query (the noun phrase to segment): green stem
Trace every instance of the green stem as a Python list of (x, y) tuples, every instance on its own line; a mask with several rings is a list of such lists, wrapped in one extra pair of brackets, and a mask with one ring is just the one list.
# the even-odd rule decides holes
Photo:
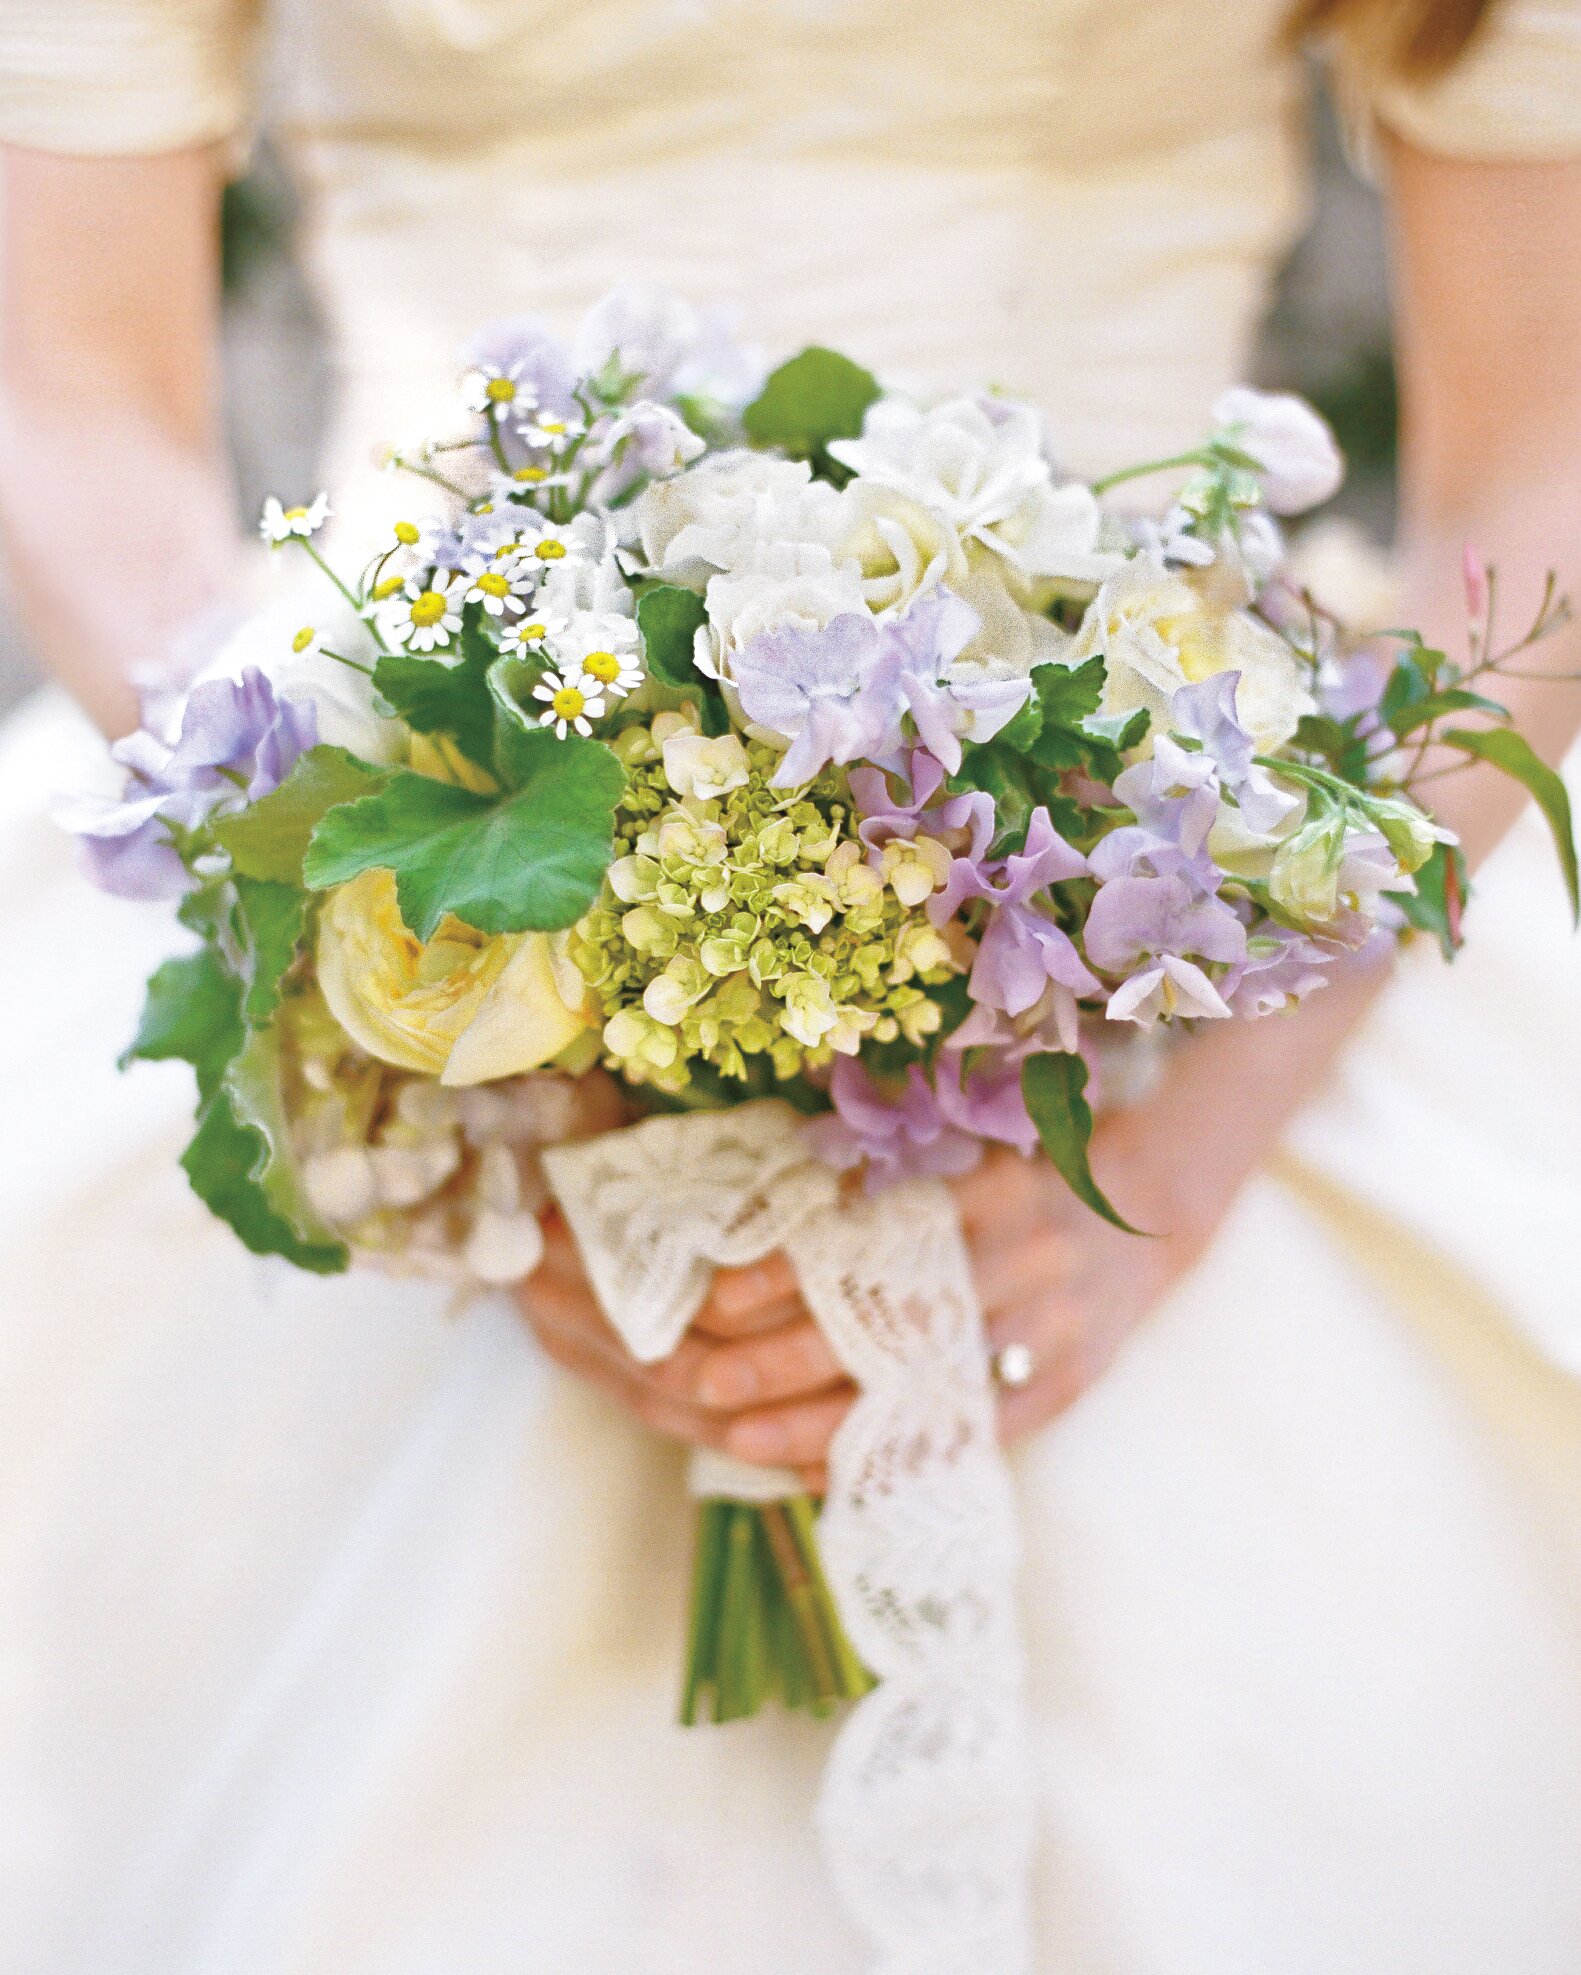
[(1209, 467), (1213, 462), (1201, 449), (1121, 469), (1090, 484), (1094, 495), (1100, 495), (1123, 483), (1160, 472), (1190, 466)]
[(813, 1578), (785, 1503), (769, 1503), (760, 1508), (760, 1519), (812, 1676), (814, 1691), (820, 1699), (834, 1700), (841, 1690), (817, 1603)]

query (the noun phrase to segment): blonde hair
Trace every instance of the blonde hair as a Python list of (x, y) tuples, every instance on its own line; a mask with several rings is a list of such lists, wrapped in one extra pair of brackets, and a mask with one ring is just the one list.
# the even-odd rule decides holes
[(1398, 77), (1423, 80), (1443, 73), (1457, 61), (1492, 10), (1496, 0), (1296, 0), (1286, 20), (1285, 39), (1292, 44), (1315, 34), (1341, 33), (1354, 38)]

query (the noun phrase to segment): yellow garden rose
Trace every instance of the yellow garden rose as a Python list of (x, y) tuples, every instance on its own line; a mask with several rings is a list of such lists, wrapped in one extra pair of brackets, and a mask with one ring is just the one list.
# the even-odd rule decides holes
[(539, 932), (488, 936), (448, 916), (428, 943), (418, 940), (401, 920), (393, 874), (374, 868), (330, 892), (322, 909), (317, 949), (318, 982), (330, 1009), (354, 1042), (385, 1062), (438, 1077), (446, 1085), (469, 1085), (526, 1072), (550, 1062), (587, 1030), (595, 1017), (580, 977), (563, 953), (563, 938)]

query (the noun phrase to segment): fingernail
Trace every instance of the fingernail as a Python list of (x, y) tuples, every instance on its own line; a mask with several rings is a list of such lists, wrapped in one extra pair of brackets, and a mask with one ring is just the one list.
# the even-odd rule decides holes
[(756, 1367), (750, 1360), (727, 1360), (706, 1367), (699, 1378), (698, 1395), (705, 1405), (727, 1408), (743, 1405), (759, 1395), (761, 1383)]
[(751, 1308), (760, 1300), (759, 1277), (755, 1270), (748, 1269), (717, 1277), (714, 1290), (715, 1299), (721, 1308), (733, 1314), (738, 1314)]
[(741, 1422), (731, 1428), (725, 1436), (726, 1450), (740, 1459), (761, 1464), (777, 1464), (784, 1458), (786, 1442), (782, 1429), (772, 1421), (756, 1420)]

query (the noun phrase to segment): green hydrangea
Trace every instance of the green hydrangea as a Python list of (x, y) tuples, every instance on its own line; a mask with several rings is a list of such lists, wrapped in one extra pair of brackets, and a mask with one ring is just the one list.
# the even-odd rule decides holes
[(700, 1061), (727, 1077), (746, 1079), (749, 1058), (765, 1057), (777, 1079), (788, 1079), (858, 1048), (863, 1038), (920, 1045), (941, 1026), (943, 1007), (932, 993), (959, 970), (946, 940), (925, 917), (912, 859), (875, 871), (858, 839), (845, 776), (832, 769), (801, 790), (786, 792), (769, 786), (779, 756), (773, 748), (732, 735), (704, 738), (688, 714), (660, 713), (650, 726), (629, 726), (614, 742), (629, 771), (629, 786), (616, 815), (615, 856), (601, 897), (572, 933), (571, 953), (603, 1007), (606, 1058), (626, 1079), (680, 1092)]

